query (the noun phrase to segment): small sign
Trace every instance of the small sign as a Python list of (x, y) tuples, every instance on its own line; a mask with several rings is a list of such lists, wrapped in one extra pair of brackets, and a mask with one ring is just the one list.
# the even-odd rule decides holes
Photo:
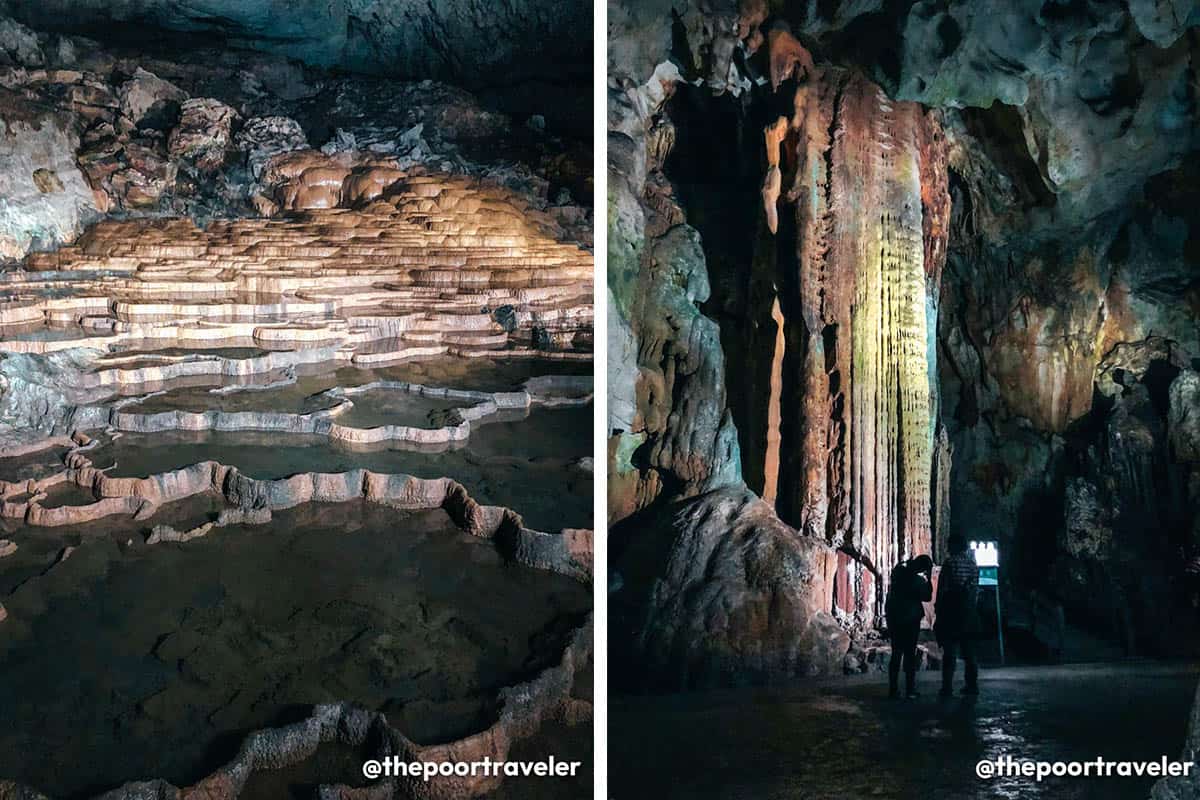
[(979, 574), (979, 586), (998, 586), (998, 567), (994, 566), (979, 566), (978, 570)]

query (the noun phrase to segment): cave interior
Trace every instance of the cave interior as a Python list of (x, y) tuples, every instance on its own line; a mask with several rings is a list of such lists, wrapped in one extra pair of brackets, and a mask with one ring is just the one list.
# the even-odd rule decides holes
[[(591, 5), (578, 2), (62, 2), (3, 0), (0, 4), (0, 672), (0, 796), (29, 798), (374, 797), (579, 796), (591, 787), (592, 322)], [(403, 788), (400, 776), (364, 777), (362, 762), (396, 754), (412, 761), (542, 759), (550, 752), (588, 767), (548, 788), (486, 772)]]
[(743, 2), (675, 6), (610, 4), (610, 136), (609, 285), (609, 352), (636, 354), (634, 369), (610, 368), (610, 496), (615, 673), (625, 688), (693, 688), (879, 669), (883, 603), (892, 566), (922, 552), (942, 561), (950, 535), (998, 543), (1008, 658), (1016, 664), (1097, 661), (1129, 657), (1194, 658), (1198, 652), (1200, 503), (1195, 421), (1200, 414), (1200, 214), (1195, 153), (1200, 42), (1196, 12), (1153, 13), (1146, 3), (876, 3)]

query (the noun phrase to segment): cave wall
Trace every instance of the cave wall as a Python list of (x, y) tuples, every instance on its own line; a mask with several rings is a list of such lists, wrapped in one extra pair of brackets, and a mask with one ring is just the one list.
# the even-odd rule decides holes
[[(292, 170), (318, 172), (332, 159), (338, 169), (377, 166), (458, 171), (515, 190), (554, 215), (581, 242), (591, 243), (592, 164), (590, 102), (575, 91), (588, 109), (582, 120), (587, 140), (538, 116), (511, 115), (485, 103), (491, 91), (473, 95), (460, 87), (431, 80), (414, 81), (306, 67), (281, 56), (228, 47), (213, 39), (172, 39), (161, 29), (137, 28), (144, 38), (104, 44), (82, 36), (34, 30), (0, 15), (0, 271), (27, 255), (72, 243), (86, 226), (106, 217), (187, 216), (202, 224), (221, 218), (268, 215), (319, 201), (337, 204), (342, 191), (333, 172), (292, 198), (274, 197), (283, 177), (271, 162), (295, 152)], [(571, 106), (541, 97), (537, 105), (550, 104), (578, 123)]]
[(230, 45), (285, 56), (310, 65), (410, 79), (430, 78), (448, 81), (474, 89), (535, 79), (551, 82), (590, 77), (592, 34), (592, 4), (581, 0), (548, 3), (541, 0), (506, 0), (497, 3), (472, 0), (305, 0), (283, 3), (266, 0), (65, 0), (3, 0), (0, 12), (38, 30), (61, 31), (100, 38), (121, 33), (129, 38), (154, 27), (199, 37), (218, 37)]
[[(1001, 541), (1003, 586), (1014, 625), (1031, 631), (1044, 657), (1096, 657), (1114, 652), (1191, 653), (1197, 644), (1197, 471), (1186, 431), (1195, 417), (1200, 273), (1196, 184), (1197, 15), (1188, 3), (1168, 14), (1152, 4), (809, 4), (782, 2), (627, 3), (610, 1), (610, 353), (621, 362), (610, 367), (610, 520), (614, 522), (614, 617), (635, 642), (625, 656), (659, 673), (677, 670), (698, 648), (654, 648), (649, 619), (665, 619), (664, 602), (727, 580), (711, 562), (698, 562), (687, 581), (664, 567), (693, 533), (678, 504), (702, 503), (713, 488), (661, 458), (663, 436), (680, 452), (676, 425), (707, 471), (768, 501), (778, 535), (805, 551), (813, 576), (804, 631), (829, 617), (847, 634), (832, 649), (849, 647), (871, 627), (886, 568), (901, 555), (931, 548), (940, 559), (948, 534)], [(681, 296), (718, 330), (689, 340), (688, 362), (707, 364), (707, 373), (660, 370), (642, 335), (676, 319), (677, 306), (633, 303), (671, 273), (675, 299), (704, 272), (704, 291)], [(658, 238), (679, 227), (688, 228), (689, 277), (655, 268)], [(875, 276), (898, 289), (895, 326), (869, 321)], [(706, 635), (738, 640), (729, 616), (676, 603), (670, 614), (706, 620)], [(888, 352), (892, 383), (877, 394), (861, 357)], [(837, 669), (829, 642), (783, 670)], [(728, 435), (721, 447), (686, 420), (699, 407)], [(689, 350), (720, 346), (723, 383), (708, 382), (719, 356)], [(863, 505), (893, 518), (864, 526)], [(902, 235), (883, 240), (890, 213)], [(879, 129), (894, 137), (880, 150)]]
[[(676, 65), (663, 61), (644, 84), (626, 77), (610, 93), (610, 299), (617, 316), (610, 326), (610, 427), (610, 515), (620, 562), (614, 616), (628, 627), (629, 657), (669, 684), (765, 678), (839, 670), (849, 644), (845, 628), (872, 624), (878, 614), (884, 577), (899, 558), (930, 549), (936, 408), (932, 391), (935, 362), (932, 331), (948, 214), (944, 147), (936, 121), (913, 103), (893, 104), (872, 81), (844, 69), (809, 70), (790, 98), (791, 115), (769, 123), (765, 132), (766, 176), (761, 194), (739, 209), (701, 175), (708, 162), (687, 151), (672, 159), (678, 140), (672, 111), (685, 118), (690, 112), (667, 102), (680, 88)], [(770, 314), (770, 327), (753, 325), (761, 351), (727, 339), (736, 359), (726, 369), (721, 333), (706, 312), (713, 303), (706, 247), (726, 263), (718, 270), (740, 290), (736, 255), (730, 251), (746, 235), (765, 249), (751, 255), (756, 309)], [(736, 408), (755, 411), (753, 452), (743, 456), (733, 416)], [(786, 168), (789, 244), (775, 246), (761, 228), (776, 232)], [(730, 373), (752, 376), (751, 384), (769, 390), (757, 401), (742, 390), (740, 404), (727, 402), (725, 386), (742, 386)], [(773, 38), (771, 58), (784, 51), (813, 67), (807, 52), (790, 36)], [(771, 504), (746, 491), (742, 469), (748, 466), (759, 492), (770, 486)], [(757, 547), (729, 546), (748, 527)], [(728, 294), (715, 302), (717, 314), (730, 311)], [(712, 246), (689, 221), (693, 219), (711, 234)], [(728, 179), (742, 184), (742, 170), (733, 169)], [(680, 195), (671, 179), (681, 175)]]
[[(738, 435), (725, 396), (725, 357), (717, 324), (701, 310), (712, 295), (700, 232), (685, 222), (685, 213), (662, 169), (674, 145), (674, 125), (664, 112), (681, 76), (664, 53), (659, 66), (638, 77), (616, 64), (609, 95), (608, 289), (609, 293), (609, 514), (614, 558), (621, 563), (611, 577), (610, 611), (615, 680), (621, 685), (665, 688), (692, 687), (766, 681), (838, 670), (849, 640), (824, 603), (838, 562), (835, 551), (822, 541), (799, 536), (743, 483)], [(668, 47), (669, 35), (657, 43)]]

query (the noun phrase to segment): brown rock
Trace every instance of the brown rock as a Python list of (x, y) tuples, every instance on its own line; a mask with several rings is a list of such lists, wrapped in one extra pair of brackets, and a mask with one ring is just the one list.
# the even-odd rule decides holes
[(233, 128), (239, 117), (234, 109), (212, 98), (192, 98), (181, 103), (179, 123), (171, 132), (168, 142), (168, 151), (172, 159), (187, 159), (193, 161), (201, 170), (214, 171), (222, 165), (232, 142)]
[(779, 22), (775, 24), (766, 35), (770, 61), (770, 76), (773, 89), (777, 90), (782, 83), (791, 78), (801, 81), (815, 71), (813, 59), (807, 50), (793, 35), (786, 23)]
[(60, 192), (64, 190), (63, 184), (54, 171), (43, 168), (39, 168), (32, 173), (33, 180), (39, 191), (45, 193)]

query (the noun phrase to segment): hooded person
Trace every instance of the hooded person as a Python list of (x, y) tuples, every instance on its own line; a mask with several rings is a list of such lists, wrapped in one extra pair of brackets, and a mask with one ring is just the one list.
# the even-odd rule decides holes
[(889, 637), (892, 649), (889, 665), (889, 693), (891, 697), (899, 697), (899, 674), (902, 666), (906, 677), (906, 697), (916, 698), (917, 646), (921, 622), (924, 617), (924, 604), (932, 598), (931, 575), (933, 563), (929, 555), (922, 555), (897, 565), (892, 572), (885, 608)]

